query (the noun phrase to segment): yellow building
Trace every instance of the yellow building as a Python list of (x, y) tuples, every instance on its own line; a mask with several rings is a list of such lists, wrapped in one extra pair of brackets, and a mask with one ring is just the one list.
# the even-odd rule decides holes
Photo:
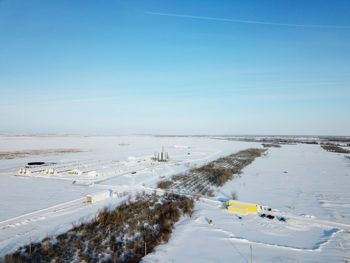
[(226, 202), (227, 207), (227, 211), (228, 210), (234, 213), (242, 215), (255, 214), (257, 214), (259, 211), (259, 207), (261, 207), (257, 204), (254, 204), (236, 201), (237, 200), (230, 200)]

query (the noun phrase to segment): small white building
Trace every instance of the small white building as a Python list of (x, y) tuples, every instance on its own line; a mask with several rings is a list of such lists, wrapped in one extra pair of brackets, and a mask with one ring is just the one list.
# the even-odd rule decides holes
[(105, 200), (112, 197), (113, 192), (112, 190), (108, 190), (108, 191), (101, 192), (89, 195), (87, 195), (85, 199), (85, 203), (89, 203), (92, 204), (101, 201)]

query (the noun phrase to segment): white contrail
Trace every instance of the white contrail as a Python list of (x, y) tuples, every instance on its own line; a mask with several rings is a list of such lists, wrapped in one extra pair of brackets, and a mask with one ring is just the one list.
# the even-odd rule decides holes
[(265, 25), (277, 26), (294, 27), (313, 28), (334, 29), (350, 29), (350, 26), (329, 25), (309, 24), (301, 24), (279, 23), (272, 22), (258, 21), (253, 20), (231, 19), (227, 18), (211, 17), (203, 16), (187, 15), (171, 13), (151, 12), (145, 12), (145, 13), (150, 15), (167, 16), (174, 17), (187, 18), (203, 20), (219, 21), (223, 22), (240, 23), (252, 24)]

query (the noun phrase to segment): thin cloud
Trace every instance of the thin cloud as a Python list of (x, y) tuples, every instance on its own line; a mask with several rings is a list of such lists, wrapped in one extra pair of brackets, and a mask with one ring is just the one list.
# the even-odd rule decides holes
[(276, 26), (290, 27), (309, 28), (331, 29), (350, 29), (350, 26), (331, 25), (311, 24), (298, 24), (284, 23), (280, 23), (261, 21), (252, 20), (232, 19), (228, 18), (212, 17), (202, 16), (188, 15), (171, 13), (153, 12), (145, 12), (146, 14), (151, 15), (163, 16), (172, 17), (185, 18), (201, 20), (219, 21), (222, 22), (238, 23), (251, 24), (261, 25)]
[(119, 96), (110, 96), (106, 97), (91, 97), (77, 98), (67, 99), (63, 98), (53, 99), (49, 99), (45, 97), (34, 99), (36, 100), (30, 99), (24, 99), (20, 101), (15, 101), (4, 103), (0, 103), (0, 110), (6, 109), (9, 108), (16, 108), (20, 106), (21, 105), (27, 105), (31, 103), (44, 105), (49, 104), (51, 105), (56, 104), (61, 104), (59, 105), (68, 104), (73, 104), (73, 103), (78, 105), (80, 103), (95, 103), (113, 101), (117, 100), (122, 98)]

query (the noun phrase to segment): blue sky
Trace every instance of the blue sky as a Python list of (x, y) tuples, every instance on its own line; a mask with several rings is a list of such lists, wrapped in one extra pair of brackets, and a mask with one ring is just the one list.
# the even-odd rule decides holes
[(291, 134), (350, 135), (350, 2), (346, 0), (254, 0), (195, 0), (177, 1), (161, 0), (145, 1), (123, 0), (89, 1), (61, 1), (1, 0), (0, 8), (0, 133), (90, 133), (114, 134), (137, 133), (187, 134)]

